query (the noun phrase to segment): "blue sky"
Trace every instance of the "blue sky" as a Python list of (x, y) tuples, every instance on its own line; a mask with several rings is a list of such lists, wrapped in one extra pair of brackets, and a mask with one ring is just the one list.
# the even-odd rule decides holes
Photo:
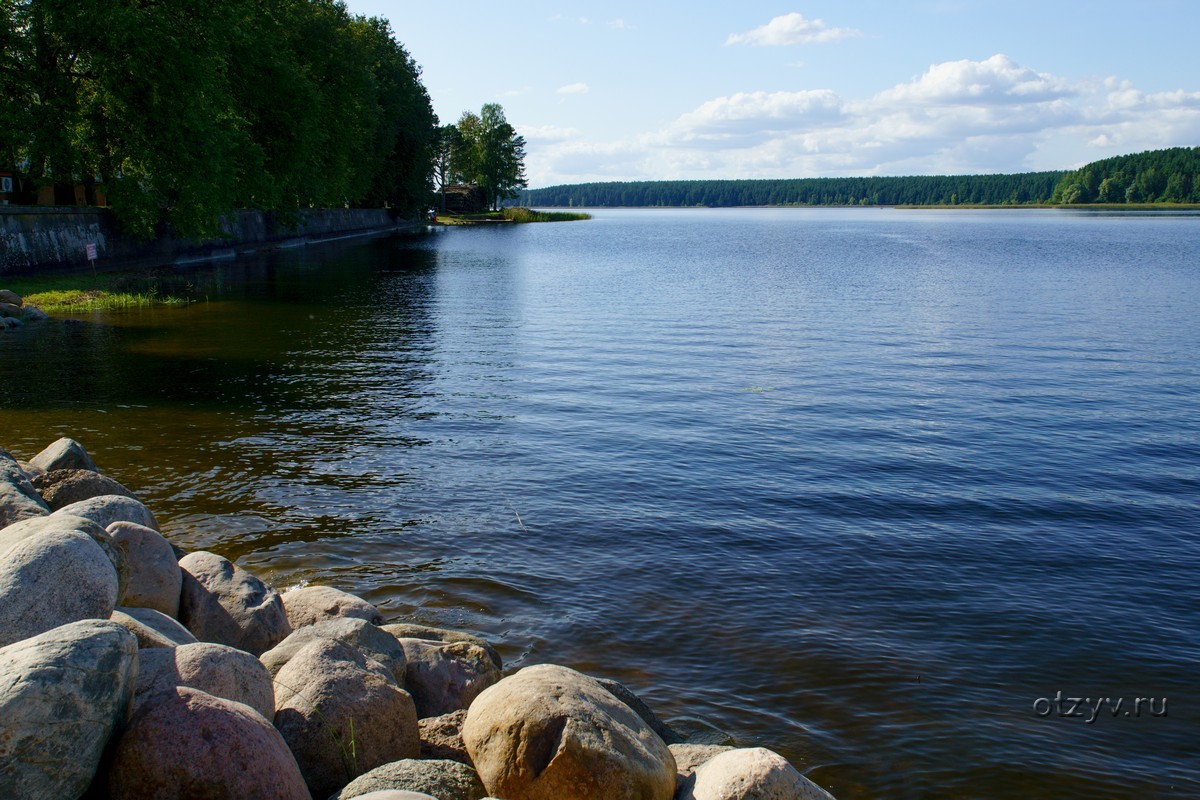
[(838, 2), (555, 2), (347, 0), (352, 12), (389, 18), (399, 39), (423, 68), (425, 84), (443, 123), (487, 102), (499, 102), (527, 142), (527, 169), (531, 187), (595, 180), (802, 177), (1010, 172), (1071, 168), (1107, 156), (1169, 146), (1200, 146), (1200, 61), (1196, 57), (1200, 0), (1040, 0), (842, 0)]

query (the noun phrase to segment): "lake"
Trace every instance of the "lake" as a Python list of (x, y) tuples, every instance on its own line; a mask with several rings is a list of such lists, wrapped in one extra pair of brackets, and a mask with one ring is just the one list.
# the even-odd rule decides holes
[(391, 618), (478, 631), (497, 643), (509, 668), (552, 661), (625, 682), (663, 716), (702, 716), (747, 744), (775, 748), (839, 798), (1131, 798), (1200, 797), (1200, 216), (1042, 211), (702, 210), (599, 210), (590, 222), (463, 229), (294, 249), (179, 272), (200, 302), (28, 327), (0, 336), (0, 445), (25, 459), (62, 434), (81, 439), (104, 470), (137, 492), (180, 546), (216, 550), (283, 587), (305, 580), (361, 593)]

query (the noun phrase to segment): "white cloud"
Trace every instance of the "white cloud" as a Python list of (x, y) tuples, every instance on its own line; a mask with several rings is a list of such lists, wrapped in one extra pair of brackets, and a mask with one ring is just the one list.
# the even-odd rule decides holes
[(1073, 80), (1023, 67), (1002, 54), (978, 61), (955, 61), (932, 65), (925, 73), (864, 98), (845, 98), (826, 88), (776, 92), (739, 92), (707, 100), (659, 129), (613, 142), (592, 142), (580, 135), (549, 137), (531, 150), (529, 170), (532, 186), (593, 180), (701, 178), (750, 178), (1010, 172), (1068, 168), (1105, 156), (1200, 142), (1200, 91), (1145, 93), (1117, 78)]
[(920, 77), (881, 93), (874, 98), (877, 103), (902, 105), (921, 104), (1008, 103), (1031, 103), (1069, 96), (1072, 92), (1066, 80), (1019, 66), (1005, 55), (997, 54), (983, 61), (962, 60), (933, 65)]
[(848, 38), (862, 36), (862, 32), (852, 28), (829, 28), (822, 19), (806, 19), (802, 14), (795, 12), (776, 17), (766, 24), (745, 33), (737, 34), (730, 34), (725, 43), (727, 47), (736, 44), (746, 44), (756, 46), (781, 46), (830, 42)]
[(708, 101), (693, 111), (681, 116), (663, 134), (665, 141), (676, 143), (723, 143), (750, 138), (764, 139), (799, 127), (824, 125), (843, 116), (843, 103), (835, 93), (829, 90), (805, 90), (796, 92), (766, 92), (738, 93)]
[(564, 85), (556, 90), (557, 94), (563, 95), (576, 94), (585, 94), (589, 92), (590, 88), (586, 82), (577, 82), (572, 84)]

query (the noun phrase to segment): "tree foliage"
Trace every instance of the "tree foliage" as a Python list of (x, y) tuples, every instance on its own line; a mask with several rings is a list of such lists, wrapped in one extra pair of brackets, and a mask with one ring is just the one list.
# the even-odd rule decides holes
[(500, 104), (490, 103), (483, 106), (480, 113), (464, 112), (457, 124), (457, 138), (451, 157), (451, 168), (457, 180), (479, 186), (493, 206), (498, 208), (502, 201), (516, 196), (517, 190), (526, 186), (524, 169), (525, 141), (507, 121)]
[(1200, 148), (1188, 148), (1180, 147), (1115, 157), (1090, 163), (1075, 171), (1065, 174), (1054, 190), (1053, 202), (1064, 204), (1112, 203), (1200, 203)]
[(123, 227), (148, 238), (168, 224), (185, 237), (216, 233), (221, 215), (239, 206), (286, 212), (308, 207), (386, 204), (406, 211), (426, 203), (436, 123), (418, 67), (395, 38), (386, 20), (351, 15), (340, 0), (0, 0), (7, 21), (1, 33), (0, 81), (6, 100), (0, 127), (0, 161), (17, 166), (38, 183), (101, 183)]
[(440, 206), (443, 212), (446, 208), (446, 187), (455, 179), (452, 168), (452, 161), (455, 151), (461, 145), (457, 125), (448, 124), (438, 128), (434, 146), (433, 171), (433, 180), (435, 189), (440, 193)]
[(982, 205), (1047, 203), (1063, 172), (1042, 172), (1010, 175), (931, 176), (744, 180), (706, 180), (590, 183), (557, 186), (520, 193), (520, 203), (534, 206), (628, 206), (698, 206), (721, 207), (783, 205), (825, 206), (868, 205)]

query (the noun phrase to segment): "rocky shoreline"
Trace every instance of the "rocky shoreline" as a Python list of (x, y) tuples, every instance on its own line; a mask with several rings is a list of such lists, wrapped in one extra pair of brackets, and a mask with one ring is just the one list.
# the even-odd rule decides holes
[(4, 289), (0, 289), (0, 331), (20, 327), (29, 322), (36, 322), (48, 319), (48, 315), (37, 307), (25, 304), (23, 298), (14, 292)]
[(29, 799), (273, 798), (399, 800), (833, 800), (772, 750), (734, 747), (729, 737), (695, 719), (662, 720), (625, 686), (556, 665), (529, 666), (507, 675), (497, 650), (476, 635), (399, 621), (388, 624), (374, 605), (334, 587), (307, 585), (281, 592), (216, 553), (183, 551), (164, 538), (155, 515), (119, 482), (101, 472), (79, 442), (64, 437), (25, 463), (0, 449), (0, 798)]

